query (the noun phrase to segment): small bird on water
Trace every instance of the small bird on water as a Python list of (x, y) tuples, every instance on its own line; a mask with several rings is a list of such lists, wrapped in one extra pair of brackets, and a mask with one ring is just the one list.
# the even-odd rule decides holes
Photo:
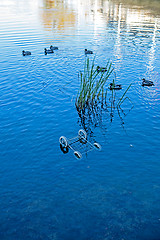
[(50, 49), (53, 50), (58, 50), (58, 47), (52, 46), (51, 44)]
[(46, 49), (45, 47), (44, 51), (45, 55), (50, 54), (55, 52), (51, 49)]
[(93, 54), (93, 51), (85, 49), (85, 54)]
[(153, 81), (147, 80), (144, 78), (142, 80), (142, 86), (153, 86), (154, 85)]
[(30, 55), (31, 55), (31, 52), (29, 51), (24, 51), (23, 49), (22, 54), (23, 56)]

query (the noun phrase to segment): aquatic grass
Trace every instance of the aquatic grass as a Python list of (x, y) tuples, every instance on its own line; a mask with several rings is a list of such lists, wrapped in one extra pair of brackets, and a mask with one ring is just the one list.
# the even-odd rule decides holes
[[(113, 64), (109, 61), (107, 62), (106, 67), (105, 67), (107, 71), (101, 72), (103, 71), (97, 71), (97, 67), (95, 70), (95, 56), (90, 65), (90, 61), (88, 57), (85, 61), (83, 73), (81, 71), (80, 74), (80, 88), (77, 95), (76, 102), (76, 107), (79, 111), (83, 110), (85, 106), (90, 104), (93, 105), (98, 101), (100, 97), (103, 99), (104, 99), (104, 87), (107, 81), (113, 70), (112, 65)], [(106, 98), (106, 92), (105, 94), (105, 100)]]
[[(132, 102), (126, 94), (131, 86), (129, 86), (122, 94), (122, 96), (119, 100), (116, 96), (117, 91), (113, 89), (108, 92), (106, 88), (106, 91), (104, 97), (104, 102), (103, 100), (103, 96), (98, 100), (100, 101), (95, 101), (94, 104), (89, 104), (84, 106), (84, 107), (80, 112), (80, 109), (77, 110), (80, 120), (81, 124), (88, 134), (92, 135), (93, 133), (93, 129), (99, 127), (104, 132), (108, 131), (110, 127), (110, 125), (113, 121), (115, 116), (116, 116), (116, 112), (118, 112), (119, 119), (121, 120), (121, 125), (125, 131), (124, 124), (124, 119), (132, 109), (134, 106)], [(130, 109), (128, 111), (128, 102), (126, 103), (127, 98), (132, 104), (132, 105)], [(123, 110), (122, 104), (123, 106), (123, 102), (125, 102), (125, 107)], [(102, 96), (104, 93), (104, 89), (102, 89)], [(126, 105), (127, 107), (127, 113), (126, 110)], [(116, 80), (113, 80), (113, 84), (114, 82)], [(120, 104), (118, 106), (117, 102), (118, 103)], [(120, 114), (122, 113), (123, 115)]]
[[(78, 75), (80, 83), (79, 91), (78, 91), (75, 104), (77, 109), (78, 114), (80, 118), (80, 121), (84, 129), (88, 132), (89, 131), (92, 135), (92, 127), (96, 128), (99, 126), (105, 132), (107, 128), (106, 123), (106, 118), (108, 123), (113, 121), (115, 111), (117, 110), (123, 126), (124, 121), (121, 115), (119, 110), (121, 110), (125, 118), (126, 115), (121, 106), (126, 99), (127, 99), (132, 103), (128, 96), (127, 97), (127, 93), (130, 88), (132, 84), (130, 84), (118, 100), (116, 96), (116, 91), (114, 88), (110, 89), (108, 79), (113, 71), (112, 63), (109, 60), (106, 65), (106, 72), (103, 67), (99, 72), (95, 66), (95, 57), (91, 63), (88, 57), (85, 62), (83, 71), (80, 71)], [(112, 82), (112, 86), (116, 86), (116, 74), (114, 71), (114, 75)], [(133, 103), (131, 108), (130, 111), (133, 107)]]
[(119, 106), (123, 103), (126, 98), (128, 98), (131, 103), (131, 100), (127, 97), (125, 97), (125, 96), (132, 84), (133, 83), (131, 83), (126, 90), (122, 96), (119, 100), (117, 104), (117, 106)]

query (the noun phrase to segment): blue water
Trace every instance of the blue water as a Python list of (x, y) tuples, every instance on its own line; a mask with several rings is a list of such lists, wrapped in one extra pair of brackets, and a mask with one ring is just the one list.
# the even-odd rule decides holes
[[(129, 2), (107, 1), (46, 1), (39, 0), (33, 1), (1, 0), (0, 5), (1, 14), (0, 67), (1, 76), (0, 87), (0, 217), (0, 240), (45, 240), (160, 240), (160, 234), (160, 106), (160, 17), (157, 12), (160, 6), (158, 1), (150, 2), (146, 1), (142, 6)], [(83, 71), (85, 59), (84, 52), (86, 48), (94, 51), (94, 56), (90, 56), (91, 61), (95, 55), (95, 64), (104, 66), (110, 58), (116, 73), (116, 82), (122, 84), (123, 90), (116, 92), (116, 102), (121, 97), (128, 86), (133, 83), (127, 93), (127, 98), (123, 105), (119, 115), (117, 109), (113, 109), (111, 118), (111, 109), (105, 110), (99, 109), (95, 119), (91, 112), (91, 118), (80, 118), (75, 107), (75, 100), (79, 85), (78, 76), (79, 71)], [(66, 155), (61, 151), (58, 139), (62, 134), (68, 138), (75, 137), (80, 128), (86, 129), (90, 142), (98, 141), (101, 145), (103, 151), (93, 151), (83, 155), (81, 160), (76, 160), (71, 149)], [(48, 48), (51, 44), (60, 48), (51, 55), (44, 55), (44, 47)], [(151, 87), (141, 87), (141, 81), (143, 77), (153, 81), (155, 85)], [(22, 56), (22, 50), (28, 50), (32, 52), (31, 56)], [(108, 90), (108, 99), (112, 95)], [(113, 74), (109, 81), (113, 79)]]

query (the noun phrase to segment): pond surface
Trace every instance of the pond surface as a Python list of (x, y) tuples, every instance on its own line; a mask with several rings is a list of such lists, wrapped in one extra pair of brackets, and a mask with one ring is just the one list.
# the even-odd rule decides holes
[[(160, 1), (156, 1), (80, 0), (34, 0), (1, 0), (0, 5), (1, 14), (0, 67), (1, 71), (0, 92), (0, 161), (1, 165), (0, 172), (0, 240), (6, 240), (45, 240), (138, 240), (160, 240), (160, 87)], [(116, 77), (116, 83), (122, 84), (122, 90), (116, 92), (115, 102), (121, 97), (130, 84), (132, 84), (125, 96), (126, 100), (122, 103), (120, 112), (115, 108), (98, 109), (98, 112), (92, 112), (85, 117), (79, 116), (75, 106), (75, 101), (79, 86), (78, 73), (83, 70), (86, 57), (84, 53), (86, 47), (94, 52), (93, 56), (89, 56), (91, 62), (95, 56), (95, 65), (105, 66), (108, 60), (112, 61), (115, 73), (110, 76), (108, 84)], [(62, 134), (68, 138), (75, 137), (80, 128), (85, 129), (91, 142), (97, 141), (102, 145), (102, 151), (93, 151), (83, 155), (81, 160), (76, 159), (71, 150), (65, 155), (61, 150), (59, 144), (59, 138)], [(44, 55), (44, 47), (48, 48), (51, 44), (60, 48), (52, 54)], [(142, 87), (142, 77), (155, 82), (153, 87)], [(28, 50), (32, 52), (31, 56), (22, 56), (22, 50)], [(108, 89), (107, 98), (110, 104), (111, 93)]]

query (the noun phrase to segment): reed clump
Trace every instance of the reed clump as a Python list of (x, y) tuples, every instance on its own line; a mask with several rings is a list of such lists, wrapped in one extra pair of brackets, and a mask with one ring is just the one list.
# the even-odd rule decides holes
[(89, 58), (86, 58), (83, 72), (79, 72), (80, 82), (80, 87), (77, 95), (76, 102), (75, 104), (77, 109), (79, 112), (84, 110), (86, 106), (93, 106), (98, 103), (101, 98), (102, 102), (105, 98), (106, 100), (107, 90), (105, 92), (104, 89), (105, 85), (109, 77), (113, 71), (112, 62), (108, 61), (105, 67), (105, 71), (100, 69), (97, 72), (97, 67), (95, 70), (95, 58), (93, 59), (91, 63), (90, 62)]

